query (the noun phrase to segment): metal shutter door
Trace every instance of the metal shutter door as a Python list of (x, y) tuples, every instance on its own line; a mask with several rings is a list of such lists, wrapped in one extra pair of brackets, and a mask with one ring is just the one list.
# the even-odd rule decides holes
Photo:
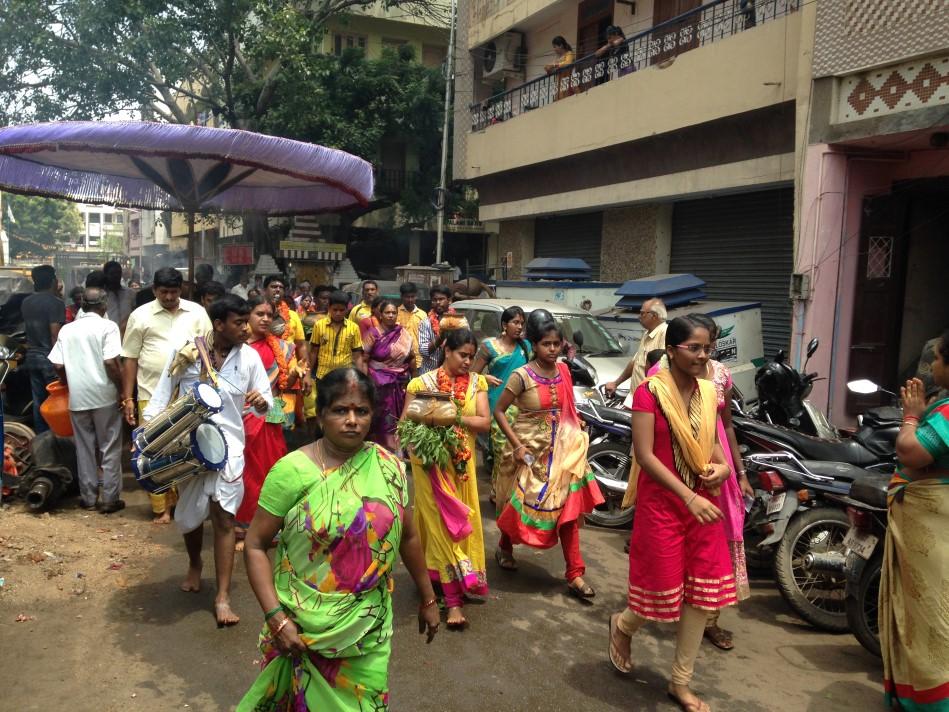
[(534, 257), (550, 257), (581, 258), (591, 266), (593, 280), (599, 278), (601, 259), (602, 224), (603, 212), (596, 212), (541, 218), (535, 220), (535, 236)]
[(789, 296), (790, 277), (793, 267), (793, 188), (787, 188), (675, 203), (673, 214), (671, 269), (672, 273), (692, 273), (707, 282), (706, 293), (713, 299), (762, 302), (762, 332), (766, 357), (772, 357), (778, 349), (789, 349), (792, 312)]

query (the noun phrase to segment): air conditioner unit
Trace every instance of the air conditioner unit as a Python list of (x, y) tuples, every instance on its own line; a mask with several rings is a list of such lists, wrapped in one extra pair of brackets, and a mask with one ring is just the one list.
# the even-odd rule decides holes
[(483, 78), (487, 78), (521, 74), (524, 70), (526, 52), (524, 47), (523, 34), (516, 32), (507, 32), (484, 45), (480, 48)]

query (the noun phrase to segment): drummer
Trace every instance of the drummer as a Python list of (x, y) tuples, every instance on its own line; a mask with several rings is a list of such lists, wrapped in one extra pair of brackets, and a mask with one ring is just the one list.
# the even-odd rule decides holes
[(235, 516), (243, 497), (244, 431), (242, 414), (245, 403), (262, 418), (273, 404), (270, 383), (259, 355), (246, 344), (249, 307), (246, 301), (235, 295), (227, 295), (213, 302), (208, 310), (214, 330), (206, 336), (206, 355), (213, 371), (209, 374), (194, 339), (172, 355), (143, 416), (146, 422), (159, 415), (173, 400), (172, 393), (187, 394), (195, 383), (216, 381), (223, 401), (222, 411), (210, 417), (223, 430), (228, 450), (227, 464), (221, 472), (210, 472), (185, 480), (178, 485), (179, 495), (174, 520), (183, 535), (189, 558), (189, 568), (181, 589), (187, 592), (200, 591), (202, 567), (203, 522), (210, 514), (214, 536), (214, 552), (217, 588), (214, 606), (218, 627), (239, 623), (239, 618), (231, 608), (229, 595), (235, 548)]

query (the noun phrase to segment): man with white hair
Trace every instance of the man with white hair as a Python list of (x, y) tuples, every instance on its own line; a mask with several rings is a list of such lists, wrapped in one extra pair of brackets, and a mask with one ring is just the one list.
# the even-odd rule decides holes
[(616, 380), (605, 384), (604, 388), (609, 395), (613, 394), (619, 385), (630, 378), (630, 395), (645, 378), (647, 355), (654, 349), (665, 349), (667, 311), (662, 299), (654, 298), (643, 303), (639, 315), (639, 319), (644, 331), (636, 353)]

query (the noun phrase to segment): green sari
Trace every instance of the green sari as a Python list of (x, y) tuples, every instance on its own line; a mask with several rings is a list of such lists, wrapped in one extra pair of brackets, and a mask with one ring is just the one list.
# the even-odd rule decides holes
[(403, 511), (409, 500), (403, 464), (393, 455), (377, 445), (367, 442), (356, 455), (336, 469), (321, 472), (308, 456), (297, 450), (278, 461), (265, 479), (258, 506), (284, 521), (274, 565), (274, 582), (280, 604), (288, 611), (310, 653), (298, 661), (279, 653), (265, 624), (258, 643), (263, 656), (262, 672), (237, 707), (238, 712), (349, 712), (388, 709), (388, 666), (392, 636), (391, 573), (401, 540)]
[(949, 549), (945, 537), (949, 514), (949, 399), (943, 399), (930, 406), (922, 416), (916, 431), (917, 442), (934, 458), (924, 473), (918, 473), (899, 466), (889, 487), (889, 510), (881, 577), (878, 615), (884, 674), (885, 703), (888, 709), (897, 701), (904, 712), (946, 712), (949, 708)]

